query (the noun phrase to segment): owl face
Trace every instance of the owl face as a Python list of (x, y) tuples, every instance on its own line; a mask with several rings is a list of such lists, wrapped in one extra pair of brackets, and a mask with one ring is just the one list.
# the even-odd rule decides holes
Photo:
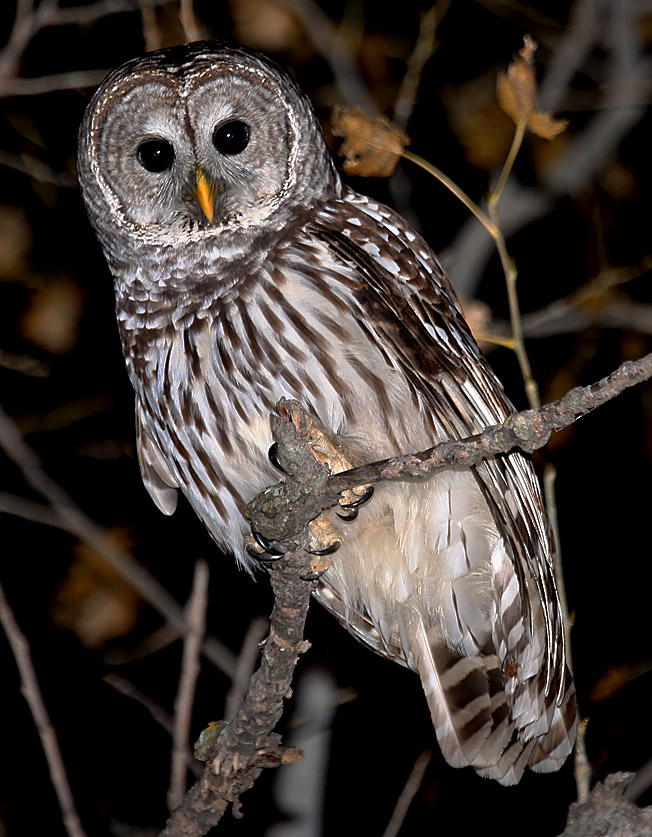
[(165, 50), (134, 61), (109, 76), (98, 90), (87, 111), (80, 138), (79, 175), (86, 195), (98, 186), (115, 224), (146, 237), (186, 234), (205, 237), (234, 226), (257, 226), (289, 198), (309, 171), (311, 140), (323, 146), (320, 129), (302, 94), (273, 63), (242, 50), (212, 44), (197, 44), (183, 50)]

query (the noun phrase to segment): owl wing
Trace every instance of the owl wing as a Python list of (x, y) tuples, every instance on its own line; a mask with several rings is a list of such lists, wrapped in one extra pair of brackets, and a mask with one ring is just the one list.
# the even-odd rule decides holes
[[(573, 748), (576, 718), (574, 688), (565, 663), (564, 636), (552, 566), (553, 541), (537, 480), (530, 462), (519, 453), (489, 459), (472, 468), (506, 548), (492, 556), (495, 611), (490, 645), (480, 635), (473, 591), (465, 588), (470, 578), (452, 579), (443, 615), (448, 635), (467, 657), (441, 645), (433, 646), (418, 614), (410, 614), (408, 654), (421, 675), (442, 750), (453, 765), (471, 764), (481, 772), (506, 784), (517, 782), (527, 764), (537, 771), (557, 770)], [(351, 191), (336, 207), (326, 208), (312, 224), (310, 233), (329, 249), (331, 255), (361, 278), (354, 297), (366, 325), (452, 439), (464, 438), (502, 421), (514, 411), (497, 378), (481, 354), (462, 315), (449, 282), (428, 245), (393, 211)], [(361, 625), (373, 621), (368, 614), (359, 614)]]
[(151, 435), (146, 423), (143, 419), (143, 409), (140, 400), (136, 397), (136, 424), (137, 454), (143, 482), (149, 494), (160, 511), (167, 515), (172, 515), (176, 509), (178, 496), (178, 485), (169, 468), (157, 443)]

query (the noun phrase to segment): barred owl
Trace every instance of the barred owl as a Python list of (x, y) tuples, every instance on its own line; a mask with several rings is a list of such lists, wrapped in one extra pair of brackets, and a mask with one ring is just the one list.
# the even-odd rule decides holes
[[(145, 485), (161, 512), (173, 514), (180, 489), (214, 538), (250, 570), (256, 561), (244, 547), (248, 533), (246, 503), (279, 476), (267, 454), (272, 444), (268, 416), (282, 396), (300, 401), (347, 450), (340, 467), (423, 449), (443, 440), (463, 438), (504, 420), (514, 410), (469, 332), (447, 277), (426, 242), (393, 210), (351, 190), (340, 180), (309, 102), (285, 73), (263, 55), (218, 43), (197, 43), (147, 54), (110, 73), (90, 102), (80, 132), (78, 170), (84, 201), (114, 278), (119, 329), (128, 372), (135, 391), (139, 461)], [(526, 766), (541, 772), (558, 770), (572, 749), (576, 724), (575, 689), (566, 666), (560, 609), (552, 571), (552, 539), (535, 474), (527, 457), (514, 452), (469, 468), (449, 468), (424, 481), (379, 484), (364, 509), (348, 502), (349, 521), (331, 520), (343, 529), (340, 550), (315, 591), (316, 598), (363, 644), (419, 673), (443, 756), (454, 767), (470, 766), (505, 785), (518, 782)]]

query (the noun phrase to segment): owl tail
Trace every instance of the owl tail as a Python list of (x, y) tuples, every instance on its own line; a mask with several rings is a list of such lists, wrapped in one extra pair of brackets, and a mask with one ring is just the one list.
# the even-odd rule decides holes
[(497, 656), (488, 652), (482, 656), (460, 657), (452, 653), (441, 640), (433, 642), (421, 616), (412, 614), (401, 632), (404, 648), (409, 648), (410, 664), (419, 673), (430, 710), (440, 748), (445, 759), (453, 767), (471, 766), (482, 775), (506, 785), (517, 784), (528, 764), (536, 771), (549, 772), (559, 768), (571, 750), (574, 737), (575, 700), (571, 685), (561, 706), (551, 708), (552, 725), (543, 738), (518, 729), (511, 718), (504, 686), (504, 678)]

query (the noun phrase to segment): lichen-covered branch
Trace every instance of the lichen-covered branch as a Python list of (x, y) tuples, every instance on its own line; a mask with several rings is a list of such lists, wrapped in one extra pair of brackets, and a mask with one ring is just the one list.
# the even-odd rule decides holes
[(310, 646), (302, 637), (313, 583), (302, 580), (310, 571), (306, 554), (300, 547), (288, 554), (271, 569), (270, 574), (275, 600), (270, 620), (270, 631), (263, 647), (261, 663), (251, 679), (245, 700), (231, 721), (212, 725), (203, 735), (196, 750), (198, 757), (207, 762), (203, 776), (186, 795), (181, 806), (171, 815), (161, 837), (200, 837), (216, 825), (232, 803), (234, 815), (239, 816), (239, 796), (251, 787), (264, 767), (272, 767), (300, 760), (303, 754), (296, 749), (282, 747), (280, 737), (272, 733), (282, 714), (285, 699), (289, 697), (294, 670), (299, 656)]

